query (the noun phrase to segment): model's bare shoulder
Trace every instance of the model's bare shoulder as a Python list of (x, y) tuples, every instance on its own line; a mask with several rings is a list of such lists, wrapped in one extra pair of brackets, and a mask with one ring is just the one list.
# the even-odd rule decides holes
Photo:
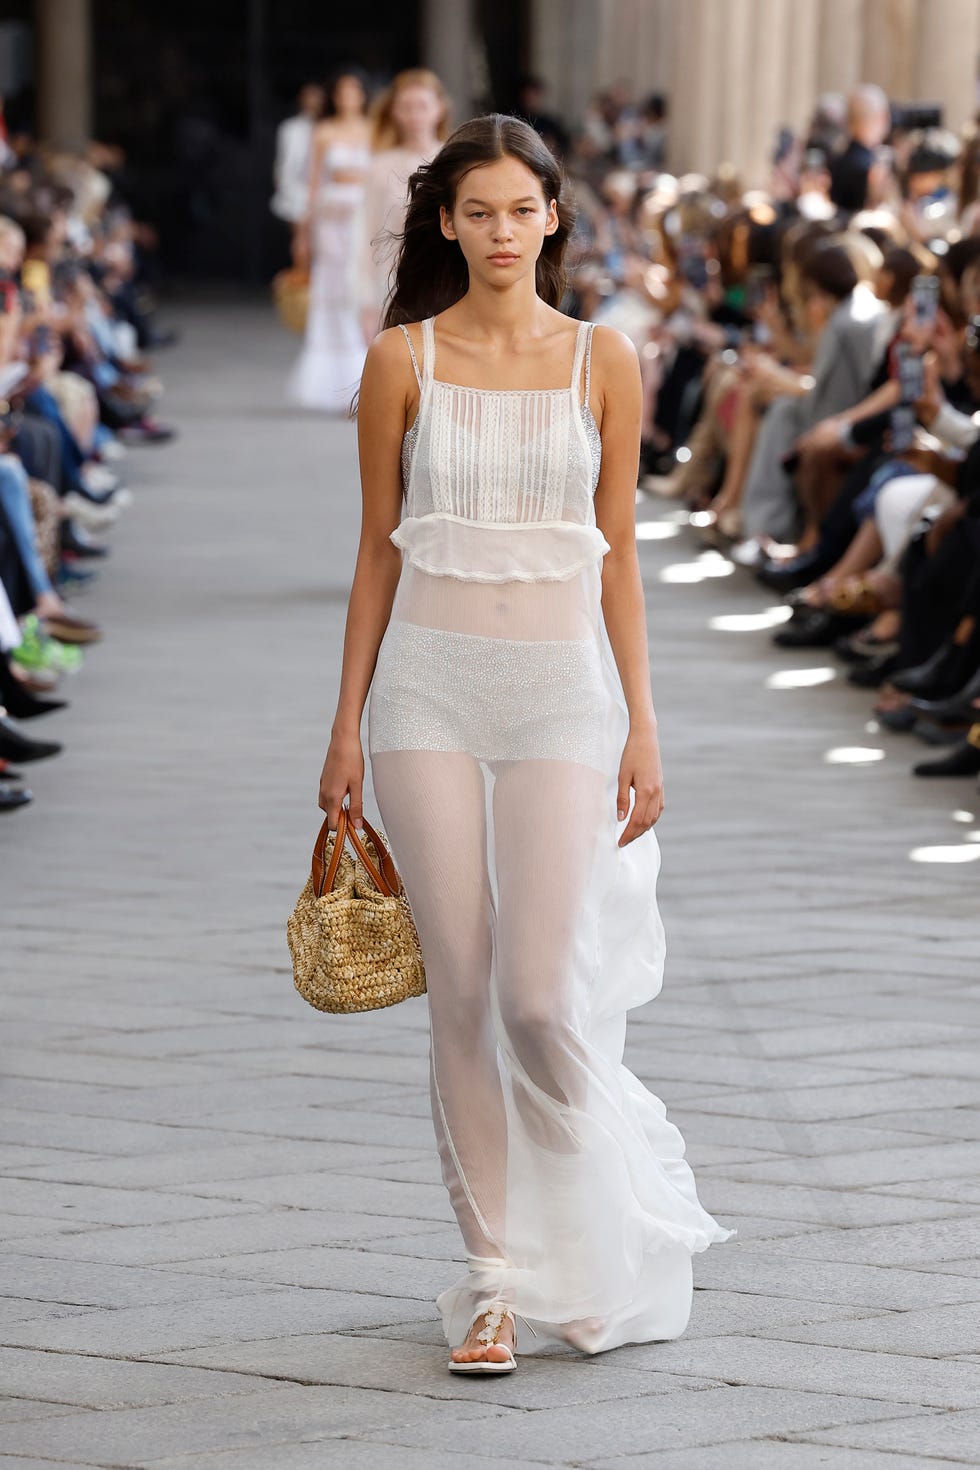
[[(398, 381), (406, 375), (413, 379), (410, 353), (405, 338), (405, 334), (399, 326), (382, 329), (372, 340), (368, 348), (365, 360), (365, 371), (370, 371), (372, 376), (383, 375), (388, 378), (394, 376)], [(409, 323), (407, 332), (412, 333), (413, 327)]]
[(638, 369), (639, 360), (636, 348), (633, 342), (624, 332), (607, 324), (597, 323), (593, 330), (592, 359), (594, 374), (598, 367), (600, 373), (632, 372)]
[(637, 415), (642, 395), (642, 386), (639, 358), (634, 343), (625, 333), (606, 324), (596, 324), (593, 333), (591, 376), (594, 394), (600, 407), (598, 420), (601, 433), (612, 420), (631, 420)]

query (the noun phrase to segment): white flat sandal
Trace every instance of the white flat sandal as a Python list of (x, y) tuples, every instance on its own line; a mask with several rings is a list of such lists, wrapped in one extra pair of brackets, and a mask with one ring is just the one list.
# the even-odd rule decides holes
[[(486, 1324), (478, 1335), (478, 1340), (489, 1346), (495, 1344), (505, 1317), (510, 1317), (514, 1324), (516, 1341), (516, 1324), (514, 1312), (503, 1302), (496, 1302), (477, 1312), (471, 1320), (470, 1328), (480, 1315), (486, 1315)], [(517, 1362), (513, 1350), (506, 1344), (496, 1344), (504, 1347), (508, 1354), (507, 1360), (499, 1361), (481, 1359), (464, 1362), (457, 1362), (451, 1358), (448, 1363), (449, 1370), (453, 1372), (474, 1373), (507, 1373), (516, 1370)], [(532, 1333), (536, 1336), (534, 1328), (521, 1317)]]

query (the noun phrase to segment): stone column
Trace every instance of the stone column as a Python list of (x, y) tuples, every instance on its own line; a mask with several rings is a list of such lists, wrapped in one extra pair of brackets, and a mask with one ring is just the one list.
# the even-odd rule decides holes
[(473, 116), (473, 90), (472, 86), (474, 11), (472, 0), (423, 0), (421, 20), (421, 47), (422, 63), (440, 76), (452, 99), (454, 124), (458, 124)]
[(779, 127), (787, 122), (784, 107), (785, 72), (790, 38), (790, 7), (782, 0), (755, 0), (755, 10), (752, 103), (748, 120), (748, 134), (743, 176), (748, 184), (765, 185), (769, 179), (772, 155)]
[(35, 28), (38, 63), (38, 128), (41, 139), (59, 148), (82, 149), (91, 138), (93, 89), (92, 76), (91, 21), (89, 0), (35, 0)]
[(721, 154), (722, 80), (727, 62), (723, 55), (725, 32), (723, 6), (728, 0), (684, 0), (683, 14), (677, 30), (674, 77), (670, 91), (671, 113), (671, 149), (672, 167), (675, 171), (711, 173), (716, 167)]
[(821, 11), (820, 0), (791, 0), (788, 19), (789, 23), (785, 69), (782, 121), (798, 133), (804, 129), (812, 114), (818, 91), (818, 69)]
[(597, 84), (601, 33), (610, 20), (606, 15), (607, 4), (598, 5), (595, 0), (532, 0), (530, 15), (530, 70), (545, 81), (548, 87), (547, 108), (556, 113), (571, 127), (580, 122)]
[(862, 41), (862, 0), (822, 0), (821, 6), (817, 77), (818, 92), (846, 92), (861, 80), (863, 46)]
[(724, 15), (724, 62), (721, 80), (721, 129), (718, 161), (733, 165), (740, 179), (749, 182), (746, 172), (747, 157), (750, 147), (750, 124), (753, 94), (757, 86), (755, 46), (754, 13), (755, 0), (727, 0)]
[(945, 125), (957, 131), (974, 116), (978, 49), (980, 49), (980, 6), (976, 0), (919, 0), (916, 32), (915, 97), (921, 101), (934, 101), (943, 104)]
[(865, 0), (863, 23), (861, 80), (881, 86), (892, 99), (910, 100), (914, 92), (914, 54), (915, 50), (918, 0)]

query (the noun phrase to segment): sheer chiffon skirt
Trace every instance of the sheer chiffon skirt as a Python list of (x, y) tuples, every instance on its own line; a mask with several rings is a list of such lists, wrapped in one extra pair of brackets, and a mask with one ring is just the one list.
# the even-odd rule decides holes
[(378, 660), (369, 703), (369, 748), (375, 799), (418, 926), (428, 983), (432, 1112), (443, 1177), (464, 1240), (467, 1273), (436, 1297), (448, 1343), (462, 1343), (473, 1316), (493, 1299), (505, 1299), (540, 1335), (595, 1354), (626, 1342), (674, 1338), (686, 1329), (692, 1304), (691, 1254), (732, 1236), (701, 1207), (680, 1131), (667, 1119), (665, 1106), (623, 1063), (627, 1011), (657, 995), (663, 980), (664, 932), (655, 897), (661, 855), (653, 829), (620, 849), (616, 802), (619, 762), (629, 723), (624, 697), (599, 609), (600, 573), (595, 563), (559, 582), (490, 584), (429, 575), (406, 562)]
[(313, 223), (313, 251), (306, 332), (301, 350), (287, 380), (285, 392), (287, 399), (302, 406), (345, 415), (359, 382), (367, 350), (357, 311), (356, 279), (352, 265), (358, 250), (362, 186), (355, 184), (325, 185)]

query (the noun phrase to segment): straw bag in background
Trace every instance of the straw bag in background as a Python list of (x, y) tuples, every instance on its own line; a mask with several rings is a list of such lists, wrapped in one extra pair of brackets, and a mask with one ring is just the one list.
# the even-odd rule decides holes
[[(351, 1013), (384, 1007), (426, 992), (425, 975), (419, 939), (403, 885), (383, 839), (365, 818), (366, 846), (349, 820), (348, 808), (342, 805), (335, 834), (324, 820), (315, 845), (311, 874), (287, 922), (287, 938), (293, 962), (294, 986), (315, 1009), (332, 1013)], [(358, 862), (344, 850), (349, 839)]]
[(287, 329), (300, 335), (305, 332), (309, 300), (309, 275), (307, 271), (294, 267), (280, 271), (272, 280), (272, 293), (281, 320)]

